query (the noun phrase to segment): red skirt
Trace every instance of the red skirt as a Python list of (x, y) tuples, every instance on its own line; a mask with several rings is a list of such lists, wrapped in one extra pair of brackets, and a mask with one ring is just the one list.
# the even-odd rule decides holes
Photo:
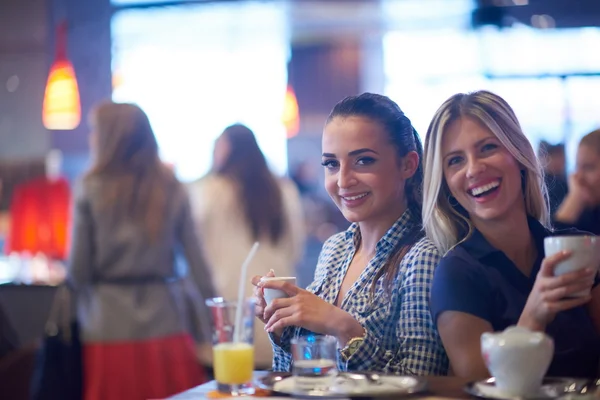
[(84, 365), (84, 400), (136, 400), (163, 399), (206, 382), (206, 375), (196, 358), (194, 344), (192, 338), (185, 333), (142, 341), (137, 341), (102, 343), (89, 343), (84, 345), (83, 361)]

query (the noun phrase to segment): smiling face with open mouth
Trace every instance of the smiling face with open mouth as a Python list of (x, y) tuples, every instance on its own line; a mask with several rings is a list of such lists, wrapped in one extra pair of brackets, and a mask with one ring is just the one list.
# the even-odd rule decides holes
[(468, 117), (463, 117), (450, 124), (443, 137), (442, 146), (444, 177), (452, 195), (467, 212), (474, 222), (481, 221), (497, 220), (509, 217), (514, 212), (524, 212), (524, 204), (521, 179), (521, 168), (515, 159), (492, 132)]
[(323, 153), (322, 164), (325, 170), (325, 188), (346, 219), (351, 222), (373, 222), (391, 225), (402, 213), (406, 206), (404, 188), (406, 180), (414, 174), (419, 157), (398, 158), (396, 147), (391, 143), (387, 133), (381, 124), (364, 117), (352, 116), (343, 117), (337, 116), (325, 126), (322, 143)]

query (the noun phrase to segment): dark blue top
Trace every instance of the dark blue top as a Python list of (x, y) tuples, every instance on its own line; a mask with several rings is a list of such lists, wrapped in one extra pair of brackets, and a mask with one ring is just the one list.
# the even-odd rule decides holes
[[(530, 276), (526, 277), (505, 254), (492, 246), (477, 229), (471, 237), (451, 250), (442, 259), (435, 273), (432, 290), (431, 309), (434, 323), (443, 311), (458, 311), (470, 314), (488, 321), (495, 331), (500, 331), (518, 322), (534, 283), (544, 257), (543, 241), (546, 236), (582, 233), (574, 230), (552, 232), (546, 229), (535, 219), (528, 218), (529, 228), (533, 235), (538, 254)], [(546, 333), (553, 337), (555, 344), (555, 354), (548, 372), (548, 376), (591, 377), (596, 376), (600, 363), (600, 336), (595, 329), (585, 305), (558, 313), (555, 319), (547, 326)], [(600, 281), (597, 276), (594, 286)]]
[(596, 207), (591, 209), (587, 209), (584, 211), (576, 222), (569, 224), (558, 221), (554, 221), (554, 226), (559, 229), (570, 228), (574, 228), (583, 231), (590, 232), (596, 235), (600, 235), (600, 207)]

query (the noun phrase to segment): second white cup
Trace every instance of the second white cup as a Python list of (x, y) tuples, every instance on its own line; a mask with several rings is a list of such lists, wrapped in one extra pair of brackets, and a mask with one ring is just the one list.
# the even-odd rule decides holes
[[(546, 237), (544, 241), (544, 249), (546, 258), (562, 251), (567, 250), (572, 252), (571, 256), (557, 265), (554, 272), (558, 276), (588, 267), (599, 269), (600, 265), (600, 237), (581, 235), (574, 235), (570, 236), (554, 236)], [(583, 297), (589, 295), (591, 288), (574, 294), (569, 297)]]
[[(268, 306), (275, 299), (281, 298), (285, 298), (290, 297), (284, 291), (277, 289), (263, 288), (264, 297)], [(261, 282), (273, 281), (277, 281), (288, 282), (296, 286), (296, 277), (262, 277)]]

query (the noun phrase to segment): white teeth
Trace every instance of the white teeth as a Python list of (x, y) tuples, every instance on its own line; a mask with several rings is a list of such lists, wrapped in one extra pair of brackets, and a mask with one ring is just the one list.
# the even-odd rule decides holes
[(479, 187), (474, 188), (470, 191), (473, 196), (477, 196), (481, 194), (491, 190), (499, 186), (499, 181), (495, 181)]
[(369, 193), (364, 193), (359, 195), (350, 197), (342, 197), (346, 200), (350, 200), (351, 201), (359, 199), (364, 197)]

